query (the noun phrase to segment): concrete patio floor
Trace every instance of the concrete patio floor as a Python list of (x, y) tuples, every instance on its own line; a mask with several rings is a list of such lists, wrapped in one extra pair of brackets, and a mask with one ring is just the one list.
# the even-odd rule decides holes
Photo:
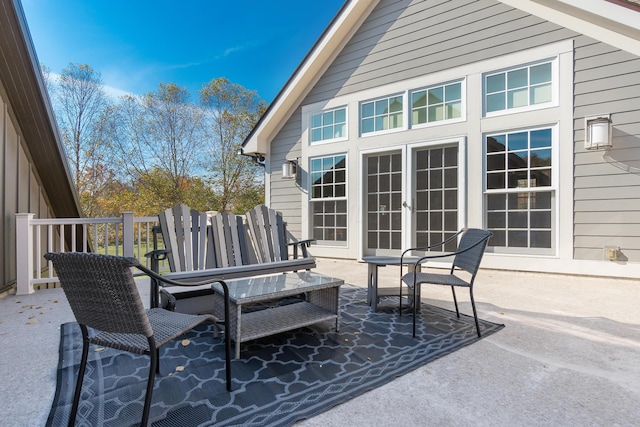
[[(480, 318), (507, 325), (504, 329), (474, 344), (419, 368), (408, 374), (311, 419), (300, 422), (300, 426), (461, 426), (633, 426), (640, 422), (640, 280), (601, 278), (481, 270), (476, 280), (475, 295)], [(0, 301), (0, 392), (4, 399), (0, 412), (0, 426), (42, 426), (46, 420), (55, 390), (60, 324), (74, 319), (61, 290), (53, 288), (27, 296), (8, 296)], [(319, 258), (316, 271), (341, 278), (351, 285), (366, 287), (366, 263)], [(447, 287), (424, 286), (423, 301), (452, 309), (451, 292)], [(380, 269), (380, 286), (398, 286), (398, 266)], [(467, 293), (458, 292), (462, 312), (471, 314)]]

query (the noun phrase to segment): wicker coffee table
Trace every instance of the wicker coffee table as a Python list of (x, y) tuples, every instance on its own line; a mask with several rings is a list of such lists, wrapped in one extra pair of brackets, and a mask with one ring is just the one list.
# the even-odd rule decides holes
[[(230, 313), (226, 329), (235, 343), (236, 358), (240, 358), (240, 343), (321, 322), (334, 320), (337, 332), (339, 328), (339, 306), (338, 299), (340, 285), (345, 284), (343, 280), (307, 271), (225, 281), (229, 289), (230, 305)], [(212, 285), (214, 292), (214, 315), (220, 318), (224, 317), (224, 300), (222, 288), (218, 282)], [(283, 305), (275, 303), (283, 298), (305, 293), (306, 297), (304, 301)], [(244, 312), (249, 304), (254, 305), (258, 303), (265, 303), (266, 308)], [(268, 303), (274, 301), (273, 305)]]

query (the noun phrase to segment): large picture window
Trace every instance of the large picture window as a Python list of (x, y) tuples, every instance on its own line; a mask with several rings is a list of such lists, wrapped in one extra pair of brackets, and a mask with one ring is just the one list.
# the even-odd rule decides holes
[(311, 185), (310, 193), (311, 197), (312, 233), (313, 237), (320, 242), (341, 242), (346, 243), (347, 237), (347, 201), (346, 182), (347, 172), (345, 155), (335, 155), (311, 159), (310, 163)]
[(364, 134), (399, 128), (403, 127), (403, 94), (361, 103), (361, 133)]
[(485, 106), (487, 114), (503, 111), (551, 103), (553, 99), (553, 61), (548, 61), (514, 69), (485, 75)]
[(326, 111), (311, 115), (310, 138), (310, 142), (315, 142), (346, 138), (346, 107), (344, 107)]
[(555, 192), (552, 171), (553, 133), (551, 128), (539, 129), (489, 135), (485, 138), (486, 162), (486, 217), (487, 227), (494, 235), (488, 245), (498, 248), (523, 248), (533, 250), (549, 250), (554, 247), (553, 238), (553, 225)]

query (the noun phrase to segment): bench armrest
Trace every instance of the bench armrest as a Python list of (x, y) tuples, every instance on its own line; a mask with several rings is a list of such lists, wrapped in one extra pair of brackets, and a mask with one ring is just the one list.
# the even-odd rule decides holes
[(305, 240), (299, 240), (293, 241), (288, 243), (288, 246), (293, 246), (293, 257), (294, 259), (298, 258), (298, 247), (300, 247), (302, 253), (302, 257), (305, 258), (309, 257), (307, 249), (311, 244), (312, 242), (316, 242), (316, 239), (307, 239)]

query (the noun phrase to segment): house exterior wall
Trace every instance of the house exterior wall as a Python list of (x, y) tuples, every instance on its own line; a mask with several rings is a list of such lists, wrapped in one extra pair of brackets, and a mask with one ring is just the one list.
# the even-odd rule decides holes
[(283, 213), (287, 226), (288, 231), (297, 236), (302, 235), (301, 226), (301, 214), (300, 191), (297, 185), (300, 181), (298, 175), (295, 180), (282, 179), (281, 165), (287, 160), (296, 160), (300, 158), (301, 148), (301, 109), (298, 108), (278, 134), (278, 143), (272, 145), (269, 161), (269, 173), (264, 175), (267, 188), (265, 199), (269, 201), (269, 206)]
[[(372, 153), (397, 150), (408, 165), (417, 146), (454, 144), (459, 148), (462, 173), (459, 226), (486, 227), (484, 183), (484, 135), (495, 131), (548, 127), (554, 131), (554, 241), (552, 251), (542, 254), (528, 253), (489, 252), (483, 262), (484, 266), (522, 270), (615, 275), (632, 277), (640, 272), (640, 190), (640, 121), (639, 58), (590, 38), (492, 0), (444, 2), (403, 1), (381, 1), (306, 97), (301, 106), (272, 140), (267, 168), (267, 201), (283, 213), (289, 222), (300, 215), (301, 222), (290, 229), (303, 237), (310, 237), (309, 187), (309, 159), (339, 153), (346, 155), (347, 172), (348, 237), (345, 245), (321, 244), (313, 248), (314, 255), (358, 258), (367, 253), (363, 243), (364, 197), (362, 193), (364, 159)], [(466, 92), (464, 120), (429, 127), (411, 128), (369, 136), (359, 135), (358, 112), (360, 102), (456, 79), (463, 79)], [(553, 104), (543, 109), (496, 117), (483, 114), (483, 74), (545, 58), (556, 58), (559, 89)], [(347, 106), (347, 139), (324, 144), (309, 144), (309, 114), (341, 106)], [(585, 117), (610, 113), (613, 121), (613, 149), (587, 152), (584, 148)], [(285, 159), (298, 158), (301, 167), (295, 181), (281, 179), (280, 167)], [(604, 246), (620, 247), (617, 261), (603, 261)], [(403, 247), (411, 247), (410, 237), (404, 236)], [(403, 176), (403, 182), (412, 187), (411, 176)], [(406, 224), (411, 214), (404, 212), (403, 220)]]
[[(574, 84), (575, 108), (574, 126), (575, 132), (575, 219), (575, 232), (574, 255), (576, 259), (601, 260), (604, 246), (620, 247), (620, 261), (640, 262), (640, 58), (585, 37), (578, 37), (576, 41), (575, 79)], [(613, 124), (613, 148), (606, 151), (589, 151), (584, 149), (585, 127), (584, 117), (611, 112)]]
[(22, 135), (21, 128), (16, 124), (15, 115), (8, 101), (4, 88), (0, 81), (0, 185), (2, 189), (0, 205), (2, 208), (3, 220), (0, 226), (0, 239), (3, 243), (2, 254), (0, 261), (0, 293), (16, 282), (16, 243), (15, 214), (19, 212), (34, 212), (41, 218), (48, 218), (47, 203), (37, 176), (33, 169)]

